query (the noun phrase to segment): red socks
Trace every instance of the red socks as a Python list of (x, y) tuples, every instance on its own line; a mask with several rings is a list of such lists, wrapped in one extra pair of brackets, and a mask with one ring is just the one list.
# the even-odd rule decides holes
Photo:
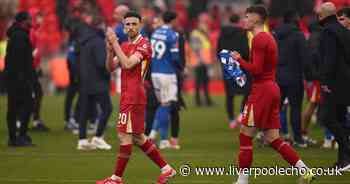
[(240, 134), (240, 149), (238, 161), (239, 163), (239, 168), (250, 168), (251, 164), (252, 164), (253, 154), (252, 138), (241, 133)]
[(161, 168), (162, 168), (167, 165), (167, 164), (161, 156), (155, 145), (148, 139), (147, 139), (145, 143), (142, 145), (140, 147), (145, 154), (155, 163)]
[(120, 149), (119, 154), (117, 158), (115, 172), (114, 174), (119, 177), (122, 177), (125, 169), (126, 167), (132, 152), (132, 144), (127, 144), (129, 145), (120, 145)]
[(274, 149), (280, 153), (280, 154), (290, 165), (295, 166), (295, 165), (300, 159), (300, 158), (296, 152), (289, 144), (285, 142), (280, 138), (279, 138), (275, 140), (271, 143), (271, 145)]

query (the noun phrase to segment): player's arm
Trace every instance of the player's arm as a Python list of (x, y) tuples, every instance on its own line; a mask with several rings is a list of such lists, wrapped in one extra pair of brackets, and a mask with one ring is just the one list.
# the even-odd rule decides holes
[(116, 69), (119, 64), (119, 60), (118, 62), (117, 57), (114, 57), (114, 51), (108, 40), (106, 40), (106, 49), (107, 53), (106, 60), (107, 60), (106, 63), (106, 67), (107, 71), (112, 72)]
[(248, 62), (244, 60), (238, 52), (234, 51), (231, 55), (234, 59), (238, 61), (241, 67), (246, 70), (250, 73), (254, 75), (262, 74), (264, 61), (265, 55), (265, 50), (264, 41), (261, 39), (257, 39), (254, 44), (254, 48), (252, 51), (252, 63), (248, 63)]
[(111, 28), (108, 28), (107, 33), (107, 37), (112, 46), (113, 49), (122, 67), (128, 69), (133, 67), (138, 64), (142, 61), (142, 54), (141, 54), (138, 52), (137, 52), (129, 57), (126, 56), (122, 50), (118, 42), (118, 38), (116, 36), (114, 32)]

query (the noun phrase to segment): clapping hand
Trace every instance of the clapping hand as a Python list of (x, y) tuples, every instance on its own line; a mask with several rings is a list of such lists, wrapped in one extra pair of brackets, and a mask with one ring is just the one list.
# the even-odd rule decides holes
[(114, 43), (118, 41), (118, 38), (112, 28), (108, 27), (106, 33), (106, 37), (109, 43), (113, 44)]

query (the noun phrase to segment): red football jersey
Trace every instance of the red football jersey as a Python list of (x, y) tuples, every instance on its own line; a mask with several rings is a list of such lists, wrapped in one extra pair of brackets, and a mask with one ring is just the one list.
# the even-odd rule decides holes
[(130, 41), (124, 42), (121, 47), (125, 55), (128, 57), (135, 54), (139, 56), (142, 60), (140, 63), (129, 69), (122, 68), (121, 73), (121, 98), (120, 103), (121, 105), (132, 104), (146, 104), (146, 99), (144, 87), (143, 83), (145, 74), (148, 70), (151, 59), (152, 52), (150, 44), (148, 40), (140, 35), (139, 35), (137, 39), (132, 42)]

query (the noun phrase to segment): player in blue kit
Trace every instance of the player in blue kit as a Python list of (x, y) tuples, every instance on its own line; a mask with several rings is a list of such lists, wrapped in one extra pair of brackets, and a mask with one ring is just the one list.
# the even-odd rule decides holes
[(170, 110), (178, 100), (177, 95), (178, 91), (177, 82), (176, 72), (180, 66), (179, 59), (178, 37), (178, 33), (173, 30), (177, 15), (173, 12), (165, 12), (162, 17), (164, 25), (155, 30), (151, 37), (152, 53), (151, 71), (151, 75), (152, 81), (157, 99), (160, 104), (156, 112), (153, 127), (149, 137), (154, 140), (159, 129), (160, 133), (160, 141), (159, 148), (162, 149), (171, 147), (168, 138), (168, 130), (170, 119)]

